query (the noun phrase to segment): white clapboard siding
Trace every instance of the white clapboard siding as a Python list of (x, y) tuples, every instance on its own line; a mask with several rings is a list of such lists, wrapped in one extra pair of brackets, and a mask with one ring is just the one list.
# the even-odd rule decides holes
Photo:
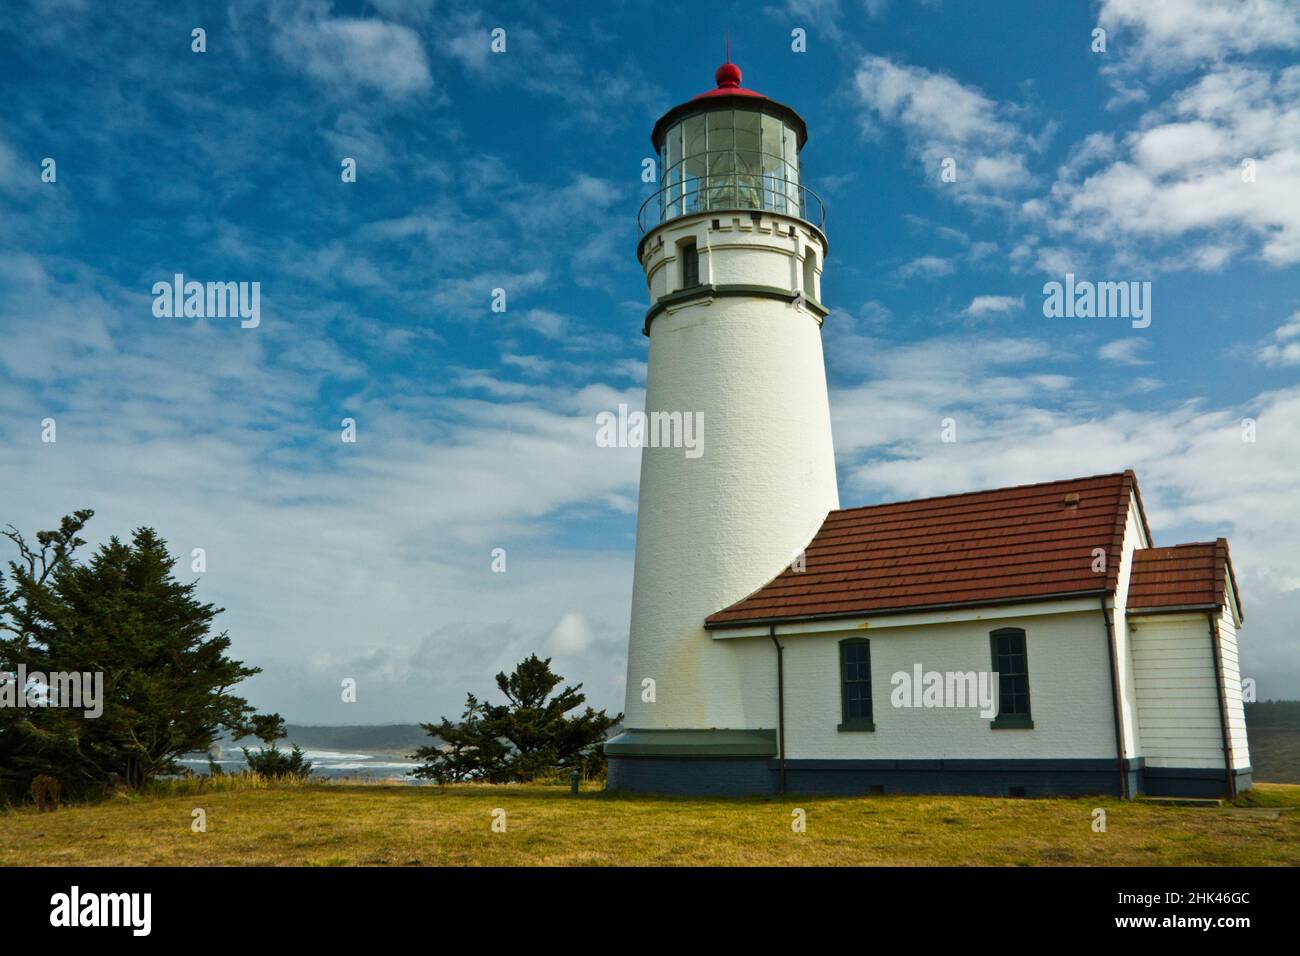
[(1214, 662), (1206, 618), (1201, 616), (1131, 617), (1133, 641), (1132, 646), (1137, 705), (1144, 757), (1149, 767), (1219, 768), (1224, 766), (1221, 717)]
[(1224, 682), (1226, 695), (1229, 736), (1231, 746), (1233, 769), (1250, 767), (1250, 756), (1241, 690), (1241, 681), (1236, 630), (1231, 614), (1223, 614), (1219, 622), (1219, 630)]

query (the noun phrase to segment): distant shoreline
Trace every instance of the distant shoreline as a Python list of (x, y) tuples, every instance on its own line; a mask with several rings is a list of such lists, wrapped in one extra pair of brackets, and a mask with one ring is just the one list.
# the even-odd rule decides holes
[[(304, 725), (291, 723), (286, 725), (287, 738), (277, 743), (282, 747), (298, 746), (304, 750), (321, 750), (407, 757), (417, 749), (438, 742), (438, 738), (432, 737), (418, 724), (334, 725)], [(251, 737), (235, 739), (227, 736), (218, 741), (223, 750), (262, 746), (259, 741)]]

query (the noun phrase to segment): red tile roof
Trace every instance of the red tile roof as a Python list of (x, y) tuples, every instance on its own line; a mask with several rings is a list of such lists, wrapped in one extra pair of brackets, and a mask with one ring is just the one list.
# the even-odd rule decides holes
[[(1135, 476), (1128, 472), (849, 509), (831, 512), (805, 551), (804, 571), (788, 568), (756, 592), (707, 618), (705, 627), (727, 627), (782, 620), (853, 616), (936, 607), (1017, 602), (1061, 596), (1114, 593), (1130, 496), (1138, 494)], [(1106, 554), (1105, 574), (1093, 572), (1094, 550), (1101, 547)]]
[(1226, 539), (1220, 538), (1213, 542), (1183, 544), (1172, 547), (1141, 549), (1135, 552), (1133, 569), (1129, 583), (1127, 605), (1129, 611), (1195, 607), (1222, 606), (1229, 587), (1240, 615), (1240, 603)]

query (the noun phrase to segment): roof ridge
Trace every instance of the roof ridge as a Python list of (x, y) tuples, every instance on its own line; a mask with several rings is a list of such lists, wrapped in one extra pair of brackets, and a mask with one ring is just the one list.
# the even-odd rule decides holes
[[(806, 564), (783, 569), (748, 595), (706, 617), (706, 626), (727, 626), (848, 612), (871, 613), (996, 599), (1010, 603), (1054, 597), (1116, 593), (1132, 499), (1140, 500), (1133, 471), (1115, 472), (830, 511), (805, 548)], [(1144, 516), (1138, 534), (1151, 541)], [(1159, 571), (1160, 561), (1143, 561), (1144, 566)], [(1200, 554), (1187, 560), (1203, 563)]]
[(1215, 540), (1205, 541), (1184, 542), (1174, 545), (1153, 545), (1147, 548), (1136, 548), (1134, 553), (1150, 552), (1192, 547), (1215, 547), (1227, 540), (1223, 538), (1219, 538)]
[(1126, 471), (1089, 475), (1043, 482), (1035, 482), (1017, 485), (990, 488), (910, 499), (872, 504), (839, 509), (829, 512), (827, 517), (848, 512), (855, 512), (898, 505), (928, 502), (959, 498), (1004, 491), (1017, 491), (1034, 488), (1045, 488), (1050, 486), (1109, 478), (1122, 479), (1131, 473), (1131, 469)]

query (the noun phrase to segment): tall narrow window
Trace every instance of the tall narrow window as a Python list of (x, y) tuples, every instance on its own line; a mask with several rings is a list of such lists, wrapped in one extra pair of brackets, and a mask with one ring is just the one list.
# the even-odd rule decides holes
[(805, 299), (819, 301), (816, 291), (816, 254), (812, 248), (808, 248), (803, 261), (803, 291)]
[(839, 642), (840, 654), (842, 697), (842, 721), (838, 728), (841, 731), (874, 731), (871, 694), (870, 659), (870, 641), (862, 638), (853, 638)]
[(699, 267), (699, 257), (696, 243), (692, 241), (683, 243), (679, 248), (681, 265), (681, 288), (691, 288), (700, 284)]
[(1021, 629), (1003, 628), (990, 633), (993, 669), (999, 676), (999, 709), (997, 717), (992, 723), (992, 728), (1032, 728), (1025, 631)]

